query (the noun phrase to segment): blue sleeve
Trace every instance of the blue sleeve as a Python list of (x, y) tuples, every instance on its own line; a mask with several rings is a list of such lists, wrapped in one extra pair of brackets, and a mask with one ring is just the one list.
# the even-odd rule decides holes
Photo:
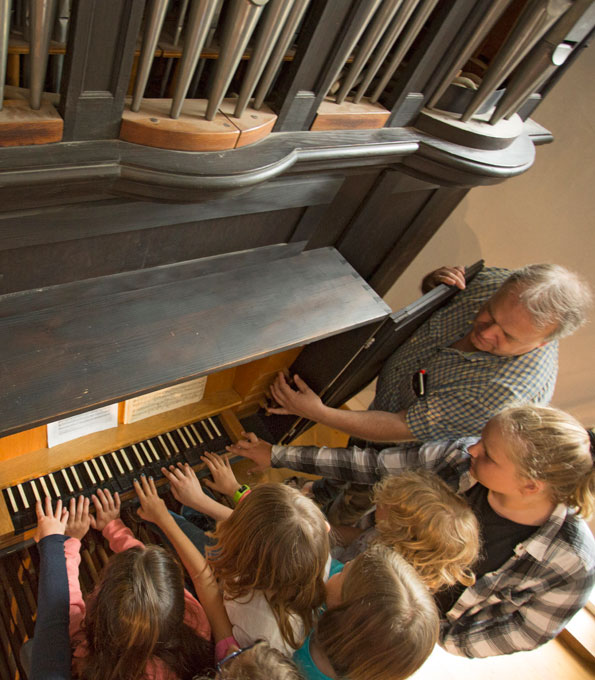
[(65, 558), (63, 546), (68, 537), (60, 535), (51, 535), (42, 539), (38, 545), (41, 558), (38, 591), (38, 610), (33, 641), (31, 670), (29, 680), (69, 680), (71, 676), (71, 654), (69, 632), (69, 592)]

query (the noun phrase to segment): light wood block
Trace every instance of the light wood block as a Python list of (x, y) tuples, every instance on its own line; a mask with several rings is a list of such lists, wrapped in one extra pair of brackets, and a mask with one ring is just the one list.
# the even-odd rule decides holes
[(28, 102), (22, 99), (4, 100), (3, 108), (0, 112), (0, 147), (34, 145), (43, 144), (61, 141), (63, 132), (63, 121), (51, 103), (44, 99), (39, 110), (35, 111), (30, 108)]
[(374, 129), (383, 128), (391, 113), (379, 104), (373, 104), (363, 98), (358, 104), (345, 100), (340, 106), (333, 101), (327, 99), (322, 102), (318, 110), (317, 115), (311, 127), (312, 131), (329, 130)]
[(277, 117), (267, 106), (258, 112), (248, 108), (240, 118), (233, 117), (236, 99), (224, 100), (220, 109), (212, 121), (207, 121), (204, 117), (207, 107), (207, 100), (197, 99), (186, 99), (179, 119), (170, 118), (171, 99), (144, 99), (139, 112), (133, 112), (128, 108), (124, 111), (120, 133), (120, 138), (130, 142), (153, 147), (187, 151), (215, 151), (226, 150), (251, 144), (265, 137), (271, 132)]
[(224, 99), (220, 107), (220, 112), (227, 116), (228, 120), (240, 130), (240, 136), (236, 144), (236, 148), (242, 147), (256, 142), (269, 135), (278, 117), (268, 107), (264, 106), (259, 110), (255, 110), (248, 107), (240, 118), (236, 118), (233, 114), (236, 104), (236, 99)]
[(186, 99), (179, 119), (169, 118), (171, 99), (143, 99), (140, 111), (135, 113), (127, 107), (123, 112), (120, 134), (122, 140), (146, 146), (185, 151), (217, 151), (235, 148), (241, 132), (226, 116), (218, 112), (212, 121), (207, 121), (204, 117), (207, 106), (207, 100)]

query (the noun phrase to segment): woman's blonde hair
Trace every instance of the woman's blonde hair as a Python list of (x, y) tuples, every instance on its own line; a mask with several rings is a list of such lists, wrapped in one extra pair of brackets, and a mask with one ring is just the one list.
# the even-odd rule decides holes
[(99, 585), (89, 600), (83, 625), (88, 654), (80, 661), (78, 677), (84, 680), (135, 680), (144, 677), (147, 663), (154, 657), (161, 659), (178, 678), (190, 679), (198, 669), (205, 671), (213, 668), (213, 645), (199, 636), (184, 623), (185, 606), (182, 570), (177, 561), (163, 548), (154, 545), (145, 548), (135, 547), (113, 555), (103, 571)]
[(303, 496), (296, 490), (281, 484), (263, 484), (254, 488), (225, 521), (219, 522), (213, 535), (218, 543), (207, 549), (208, 559), (228, 598), (232, 599), (247, 595), (257, 590), (264, 592), (274, 613), (284, 640), (296, 650), (304, 640), (296, 638), (291, 622), (292, 614), (302, 620), (305, 633), (313, 627), (316, 611), (323, 603), (325, 598), (324, 577), (330, 549), (328, 527), (321, 511), (311, 500)]
[(358, 680), (400, 680), (409, 676), (422, 665), (431, 652), (437, 640), (439, 627), (439, 617), (433, 598), (412, 567), (398, 554), (386, 546), (373, 545), (352, 561), (343, 583), (340, 605), (326, 611), (321, 615), (313, 635), (314, 641), (324, 653), (338, 676)]
[(459, 582), (466, 586), (474, 585), (475, 577), (471, 568), (479, 553), (480, 541), (479, 525), (474, 513), (466, 501), (449, 488), (445, 482), (432, 473), (422, 470), (405, 472), (397, 476), (387, 477), (376, 486), (374, 492), (374, 502), (386, 511), (387, 518), (376, 522), (379, 535), (376, 541), (398, 551), (415, 569), (428, 588), (433, 592)]
[(595, 508), (595, 473), (588, 432), (574, 417), (555, 408), (531, 405), (523, 405), (504, 409), (489, 422), (497, 423), (503, 435), (511, 438), (510, 456), (521, 477), (545, 482), (554, 503), (563, 503), (584, 517), (589, 517)]

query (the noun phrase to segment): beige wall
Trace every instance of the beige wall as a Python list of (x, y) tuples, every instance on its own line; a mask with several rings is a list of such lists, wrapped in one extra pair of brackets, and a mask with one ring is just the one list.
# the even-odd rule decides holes
[[(384, 298), (394, 310), (418, 297), (418, 287), (423, 274), (443, 264), (469, 264), (482, 257), (488, 264), (513, 268), (528, 263), (544, 261), (559, 263), (582, 274), (595, 290), (595, 115), (595, 46), (591, 46), (574, 64), (535, 113), (534, 119), (555, 134), (554, 144), (538, 147), (534, 166), (522, 176), (510, 179), (499, 185), (473, 189)], [(553, 404), (571, 412), (587, 426), (595, 426), (595, 371), (594, 367), (595, 329), (595, 309), (591, 323), (561, 343), (560, 369)]]

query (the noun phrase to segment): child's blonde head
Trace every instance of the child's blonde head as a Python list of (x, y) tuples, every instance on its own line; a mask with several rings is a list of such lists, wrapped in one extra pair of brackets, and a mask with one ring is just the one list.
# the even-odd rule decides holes
[(396, 476), (386, 478), (375, 487), (374, 500), (378, 507), (378, 513), (382, 518), (375, 523), (379, 534), (377, 541), (399, 552), (415, 569), (428, 588), (433, 591), (459, 582), (466, 586), (474, 585), (475, 577), (471, 568), (478, 555), (480, 542), (478, 522), (472, 510), (464, 499), (459, 496), (434, 474), (422, 470), (405, 472)]
[(341, 593), (341, 605), (323, 612), (312, 638), (325, 654), (338, 677), (348, 677), (352, 680), (402, 680), (419, 668), (430, 654), (437, 640), (439, 627), (439, 617), (433, 598), (412, 567), (398, 554), (386, 546), (373, 545), (347, 565)]
[(176, 560), (160, 546), (148, 546), (144, 548), (133, 548), (114, 555), (105, 568), (98, 586), (88, 603), (83, 629), (88, 647), (88, 654), (81, 662), (79, 677), (85, 680), (135, 680), (144, 676), (147, 663), (154, 657), (159, 657), (179, 678), (191, 678), (198, 669), (212, 668), (213, 650), (211, 643), (198, 636), (184, 622), (185, 603), (182, 570)]
[(274, 648), (270, 647), (266, 641), (257, 641), (251, 648), (245, 650), (222, 665), (216, 677), (220, 680), (303, 680), (303, 679), (293, 661)]
[(213, 535), (218, 543), (207, 549), (209, 561), (227, 596), (234, 599), (257, 590), (264, 592), (277, 619), (282, 636), (293, 648), (298, 648), (303, 640), (296, 639), (291, 625), (290, 614), (301, 618), (306, 632), (312, 628), (316, 610), (324, 603), (324, 574), (329, 555), (328, 527), (322, 513), (314, 503), (294, 489), (281, 484), (262, 484), (253, 489), (240, 503), (229, 518), (219, 523)]
[(505, 409), (490, 421), (498, 426), (502, 434), (510, 440), (509, 455), (517, 468), (520, 477), (545, 482), (553, 502), (563, 503), (585, 517), (590, 516), (595, 509), (595, 471), (588, 432), (574, 417), (555, 408), (531, 405), (524, 405)]

